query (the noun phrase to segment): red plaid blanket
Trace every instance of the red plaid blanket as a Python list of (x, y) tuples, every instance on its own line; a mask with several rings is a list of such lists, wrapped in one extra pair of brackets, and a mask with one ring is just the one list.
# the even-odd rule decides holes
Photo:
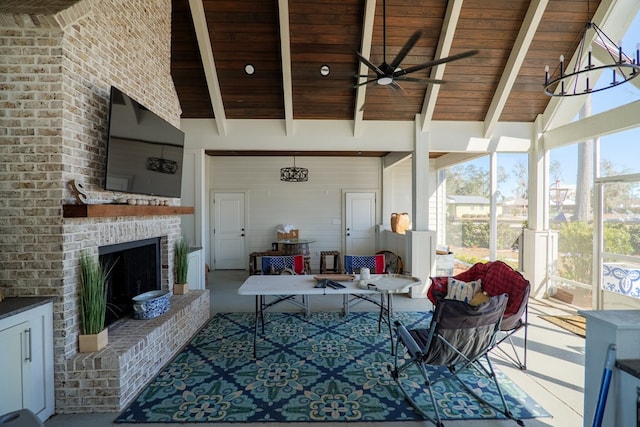
[[(492, 296), (504, 293), (509, 294), (509, 298), (505, 312), (505, 317), (517, 313), (528, 286), (528, 282), (520, 273), (501, 261), (493, 261), (485, 263), (477, 263), (468, 270), (452, 277), (456, 279), (467, 282), (475, 280), (481, 279), (482, 288), (488, 295)], [(448, 284), (448, 276), (431, 277), (432, 283), (428, 290), (427, 295), (433, 304), (437, 304), (438, 301), (446, 296)]]

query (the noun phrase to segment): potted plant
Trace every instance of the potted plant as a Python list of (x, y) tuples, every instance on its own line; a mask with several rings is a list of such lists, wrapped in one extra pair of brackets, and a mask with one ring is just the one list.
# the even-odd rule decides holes
[(80, 311), (81, 329), (82, 333), (79, 337), (79, 352), (89, 352), (98, 351), (106, 346), (108, 342), (108, 329), (104, 326), (107, 304), (107, 280), (113, 266), (107, 270), (96, 260), (86, 253), (82, 253), (80, 260), (80, 268), (81, 272), (80, 283)]
[(175, 272), (173, 293), (177, 295), (182, 295), (188, 293), (188, 283), (187, 279), (188, 271), (188, 260), (189, 248), (190, 248), (188, 240), (184, 237), (183, 237), (175, 243), (175, 256), (174, 260), (175, 266)]

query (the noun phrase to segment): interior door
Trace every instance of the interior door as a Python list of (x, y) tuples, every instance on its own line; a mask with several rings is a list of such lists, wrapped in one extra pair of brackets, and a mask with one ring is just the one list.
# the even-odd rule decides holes
[(373, 192), (350, 192), (345, 194), (345, 254), (360, 255), (367, 255), (375, 253), (376, 200), (376, 194)]
[(215, 269), (245, 269), (247, 260), (245, 246), (245, 193), (214, 193), (212, 211), (214, 216), (213, 239), (213, 264)]

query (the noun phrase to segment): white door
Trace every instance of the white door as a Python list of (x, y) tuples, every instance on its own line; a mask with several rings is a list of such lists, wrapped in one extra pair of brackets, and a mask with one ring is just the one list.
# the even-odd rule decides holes
[(214, 259), (213, 265), (215, 269), (245, 269), (247, 260), (245, 249), (245, 193), (214, 193), (213, 202), (214, 205), (212, 210), (214, 217), (213, 237)]
[(376, 214), (376, 196), (374, 192), (350, 192), (345, 194), (345, 246), (346, 250), (345, 254), (358, 255), (369, 255), (375, 253), (375, 236)]

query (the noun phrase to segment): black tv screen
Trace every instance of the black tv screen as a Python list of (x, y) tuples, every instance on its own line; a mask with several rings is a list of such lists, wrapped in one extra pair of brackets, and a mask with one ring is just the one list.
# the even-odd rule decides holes
[(111, 87), (107, 147), (105, 190), (118, 192), (180, 198), (181, 194), (184, 135), (182, 131), (166, 121), (115, 87)]

